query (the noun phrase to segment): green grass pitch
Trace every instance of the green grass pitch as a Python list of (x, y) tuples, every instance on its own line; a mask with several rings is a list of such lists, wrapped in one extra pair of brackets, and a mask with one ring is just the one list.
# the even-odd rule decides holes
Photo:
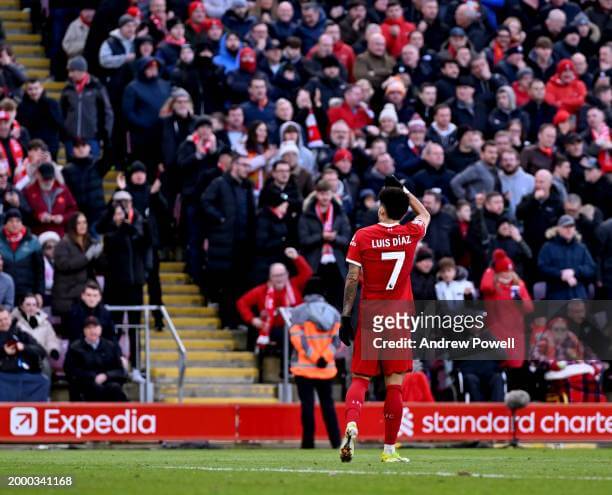
[[(227, 448), (199, 450), (85, 450), (0, 450), (0, 494), (62, 494), (85, 495), (94, 494), (131, 495), (248, 494), (329, 495), (386, 494), (470, 495), (489, 494), (501, 495), (570, 494), (612, 494), (612, 449), (527, 449), (511, 450), (489, 449), (402, 449), (401, 453), (412, 459), (409, 464), (380, 464), (378, 449), (360, 448), (352, 464), (341, 464), (335, 451), (324, 449), (304, 451), (297, 449)], [(75, 481), (71, 488), (42, 488), (7, 487), (7, 475), (71, 475)]]

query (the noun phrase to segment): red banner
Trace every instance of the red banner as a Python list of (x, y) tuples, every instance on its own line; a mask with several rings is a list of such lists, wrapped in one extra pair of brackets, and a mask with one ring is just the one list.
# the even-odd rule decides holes
[[(188, 405), (124, 403), (120, 404), (82, 403), (11, 404), (0, 404), (0, 442), (35, 443), (102, 441), (160, 441), (164, 440), (193, 441), (217, 440), (232, 441), (298, 440), (301, 435), (300, 413), (299, 404), (258, 406), (254, 405)], [(512, 419), (508, 409), (503, 404), (416, 403), (405, 405), (400, 433), (400, 441), (424, 441), (509, 440), (512, 435)], [(612, 404), (534, 404), (518, 412), (516, 420), (517, 436), (522, 441), (612, 441)], [(384, 427), (381, 403), (366, 403), (363, 408), (360, 423), (360, 440), (382, 441)], [(320, 411), (316, 410), (317, 438), (324, 439), (326, 434)], [(344, 406), (337, 405), (338, 418), (343, 418)]]

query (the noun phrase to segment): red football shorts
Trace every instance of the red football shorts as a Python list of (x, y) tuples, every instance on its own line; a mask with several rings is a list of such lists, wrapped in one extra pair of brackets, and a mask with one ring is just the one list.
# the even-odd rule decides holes
[[(353, 353), (351, 368), (352, 373), (372, 377), (378, 376), (382, 373), (385, 377), (393, 374), (405, 373), (412, 370), (412, 359), (403, 359), (399, 360), (385, 359), (362, 359), (361, 338), (360, 328), (358, 326), (353, 345), (354, 348)], [(385, 352), (381, 350), (380, 353)]]

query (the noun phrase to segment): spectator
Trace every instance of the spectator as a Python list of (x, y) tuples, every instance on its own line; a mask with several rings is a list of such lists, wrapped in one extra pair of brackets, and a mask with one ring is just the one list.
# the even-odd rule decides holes
[(205, 7), (203, 2), (196, 0), (189, 3), (187, 12), (188, 18), (185, 24), (185, 34), (186, 42), (193, 46), (194, 46), (204, 38), (206, 37), (206, 32), (211, 23), (212, 19), (207, 19)]
[(167, 21), (167, 34), (162, 42), (158, 45), (157, 56), (164, 64), (167, 70), (171, 72), (175, 66), (179, 59), (182, 46), (186, 44), (185, 31), (185, 27), (182, 21), (175, 17)]
[(248, 240), (253, 238), (253, 232), (255, 225), (255, 204), (252, 185), (248, 179), (249, 165), (247, 160), (240, 156), (233, 156), (230, 170), (212, 181), (203, 194), (201, 201), (202, 209), (207, 221), (207, 230), (205, 234), (207, 241), (207, 287), (212, 300), (219, 303), (220, 315), (223, 325), (231, 326), (238, 323), (235, 310), (236, 301), (245, 288), (245, 275), (249, 270), (251, 258)]
[(15, 296), (17, 300), (29, 293), (35, 293), (39, 299), (39, 303), (42, 303), (42, 295), (44, 291), (44, 267), (41, 247), (36, 238), (22, 222), (22, 216), (19, 210), (11, 209), (4, 214), (4, 227), (0, 233), (0, 253), (4, 261), (4, 268), (7, 274), (11, 276), (15, 284)]
[(588, 298), (588, 290), (587, 285), (595, 279), (595, 264), (587, 249), (576, 237), (575, 222), (573, 218), (564, 214), (557, 223), (556, 236), (544, 244), (538, 256), (538, 269), (547, 282), (546, 291), (547, 298), (551, 300), (557, 300), (584, 299)]
[(555, 75), (550, 78), (546, 85), (546, 92), (545, 96), (546, 102), (560, 109), (564, 109), (571, 114), (576, 114), (584, 104), (587, 91), (585, 84), (578, 79), (575, 67), (572, 61), (568, 59), (563, 59), (557, 65), (557, 69)]
[(379, 33), (372, 33), (367, 40), (367, 50), (363, 53), (357, 56), (354, 68), (354, 76), (356, 80), (365, 79), (369, 81), (373, 87), (379, 87), (386, 78), (390, 76), (395, 65), (395, 61), (392, 56), (386, 53), (386, 44), (385, 37)]
[(612, 207), (610, 199), (612, 194), (612, 183), (609, 179), (602, 171), (598, 163), (594, 160), (588, 160), (583, 167), (584, 171), (584, 182), (579, 190), (582, 197), (587, 198), (589, 202), (601, 210), (605, 218), (609, 218), (612, 214)]
[(117, 344), (102, 337), (102, 328), (99, 321), (94, 317), (88, 317), (84, 323), (82, 337), (71, 344), (65, 359), (64, 367), (71, 389), (71, 400), (120, 402), (128, 400), (121, 386), (126, 380), (126, 372), (121, 359), (121, 354)]
[(56, 160), (59, 147), (60, 134), (63, 130), (63, 124), (61, 111), (58, 102), (47, 96), (45, 91), (40, 81), (34, 77), (26, 81), (24, 97), (18, 107), (17, 118), (21, 125), (25, 126), (28, 130), (32, 139), (39, 139), (45, 142), (49, 149), (53, 160)]
[(127, 14), (123, 14), (118, 21), (118, 27), (112, 31), (106, 41), (101, 45), (99, 55), (99, 64), (105, 71), (105, 83), (113, 85), (113, 76), (118, 73), (118, 69), (123, 65), (135, 59), (134, 41), (137, 27), (137, 19)]
[[(486, 106), (475, 98), (474, 79), (470, 76), (460, 76), (457, 81), (456, 89), (454, 93), (455, 97), (450, 100), (450, 111), (453, 117), (454, 125), (470, 125), (477, 129), (486, 129), (487, 125), (487, 110)], [(489, 115), (489, 121), (493, 118)], [(490, 124), (491, 129), (495, 129)]]
[(45, 312), (39, 307), (37, 299), (33, 294), (26, 294), (23, 298), (19, 306), (14, 309), (11, 314), (19, 331), (26, 333), (32, 337), (44, 350), (48, 356), (55, 360), (59, 359), (59, 355), (62, 345)]
[(354, 131), (359, 131), (364, 127), (372, 122), (373, 115), (364, 101), (363, 90), (357, 85), (352, 85), (347, 87), (344, 93), (344, 100), (340, 106), (328, 109), (328, 117), (330, 126), (336, 122), (341, 120), (347, 123), (350, 129)]
[(62, 91), (60, 101), (64, 124), (64, 128), (68, 138), (65, 142), (67, 156), (71, 157), (74, 141), (80, 138), (86, 141), (90, 144), (93, 156), (97, 158), (101, 153), (100, 144), (110, 145), (110, 140), (114, 118), (107, 91), (101, 82), (95, 77), (89, 74), (86, 60), (81, 55), (68, 60), (68, 82)]
[(18, 329), (16, 322), (11, 322), (10, 312), (3, 306), (0, 310), (0, 402), (46, 402), (49, 398), (50, 381), (42, 372), (42, 363), (46, 356), (44, 348), (36, 340), (27, 333)]
[(85, 321), (90, 317), (94, 317), (99, 321), (102, 328), (102, 336), (106, 339), (113, 342), (117, 342), (119, 338), (119, 334), (116, 330), (111, 314), (106, 308), (102, 300), (102, 290), (96, 281), (92, 280), (88, 280), (84, 285), (78, 299), (73, 302), (70, 309), (69, 315), (63, 325), (64, 335), (72, 342), (81, 338)]
[[(139, 306), (143, 304), (143, 287), (146, 281), (146, 275), (151, 266), (151, 239), (146, 221), (133, 206), (131, 195), (126, 191), (118, 191), (113, 194), (112, 201), (105, 215), (101, 220), (97, 228), (98, 232), (104, 235), (104, 252), (108, 265), (105, 280), (105, 290), (104, 297), (107, 304), (114, 305), (128, 306), (132, 305)], [(143, 381), (140, 373), (136, 326), (140, 324), (140, 311), (128, 311), (128, 322), (132, 327), (129, 332), (130, 344), (130, 362), (132, 366), (131, 379), (137, 383)], [(118, 311), (115, 322), (120, 323), (123, 319), (123, 313)]]
[(316, 3), (307, 2), (301, 5), (301, 21), (299, 21), (293, 34), (302, 41), (302, 49), (305, 54), (316, 44), (318, 39), (324, 30), (326, 20), (326, 16), (322, 8)]
[(130, 83), (124, 92), (122, 107), (124, 116), (127, 122), (130, 138), (130, 144), (133, 156), (138, 158), (146, 164), (152, 176), (159, 162), (161, 130), (161, 120), (159, 114), (161, 108), (171, 93), (170, 84), (159, 77), (159, 61), (150, 57), (144, 57), (140, 59), (137, 79)]
[(423, 195), (426, 190), (438, 189), (441, 195), (447, 200), (453, 197), (450, 183), (455, 173), (447, 169), (444, 164), (445, 157), (443, 147), (436, 143), (430, 141), (425, 147), (422, 153), (423, 162), (422, 160), (421, 170), (413, 176), (413, 180), (415, 187), (415, 195)]
[(12, 98), (18, 101), (22, 94), (21, 88), (26, 79), (26, 75), (23, 67), (16, 63), (11, 47), (6, 44), (0, 44), (0, 89), (0, 94), (2, 98)]
[(336, 307), (340, 308), (343, 288), (343, 282), (347, 269), (342, 249), (348, 244), (351, 230), (349, 221), (340, 205), (333, 200), (333, 195), (330, 183), (321, 180), (315, 187), (315, 195), (305, 202), (304, 212), (299, 221), (299, 235), (300, 245), (305, 256), (313, 270), (321, 279), (327, 289), (326, 300)]
[(543, 124), (547, 124), (552, 123), (554, 117), (557, 112), (557, 108), (549, 104), (545, 101), (545, 85), (540, 79), (534, 79), (529, 86), (529, 95), (530, 101), (521, 108), (528, 118), (527, 135), (528, 139), (533, 142), (537, 139), (538, 133)]
[(515, 149), (512, 149), (501, 152), (499, 178), (502, 192), (508, 202), (508, 208), (510, 216), (514, 217), (516, 208), (525, 196), (533, 192), (534, 186), (534, 177), (523, 170), (520, 165), (520, 158), (518, 153)]
[(31, 184), (24, 190), (24, 194), (32, 210), (33, 219), (32, 226), (33, 233), (39, 234), (49, 229), (63, 236), (66, 224), (70, 218), (77, 210), (77, 205), (70, 191), (65, 185), (58, 182), (55, 177), (55, 167), (50, 163), (42, 163), (36, 173), (36, 182)]
[(440, 145), (444, 148), (450, 148), (457, 143), (457, 127), (452, 121), (452, 112), (451, 108), (448, 104), (444, 103), (435, 107), (433, 113), (433, 121), (426, 135), (426, 140), (431, 141)]
[(322, 287), (315, 287), (316, 283), (312, 281), (304, 290), (304, 303), (296, 307), (292, 312), (291, 321), (292, 325), (289, 332), (295, 355), (290, 370), (295, 378), (301, 405), (302, 431), (302, 448), (314, 448), (315, 423), (314, 410), (314, 393), (316, 389), (331, 446), (337, 449), (340, 445), (340, 434), (332, 394), (332, 384), (337, 372), (335, 361), (335, 354), (342, 347), (338, 335), (340, 316), (337, 310), (327, 303), (321, 295)]
[(462, 268), (458, 269), (453, 258), (445, 257), (438, 260), (438, 278), (440, 279), (435, 285), (436, 299), (442, 301), (458, 301), (466, 299), (469, 300), (475, 298), (475, 291), (473, 283), (466, 279), (467, 274), (466, 270)]
[(610, 339), (605, 332), (596, 321), (589, 313), (586, 301), (575, 299), (568, 302), (566, 308), (566, 317), (569, 329), (577, 336), (579, 340), (585, 347), (589, 349), (599, 358), (608, 354), (610, 343)]
[(19, 139), (14, 136), (11, 127), (14, 121), (9, 112), (0, 109), (0, 165), (9, 169), (12, 176), (16, 171), (22, 167), (25, 153), (24, 152), (25, 147)]
[(79, 16), (69, 24), (68, 28), (65, 33), (62, 42), (62, 47), (68, 59), (82, 55), (85, 47), (85, 45), (96, 10), (88, 6), (84, 6), (81, 10)]
[(95, 276), (95, 266), (101, 256), (103, 248), (102, 244), (93, 240), (88, 232), (88, 221), (85, 215), (79, 211), (71, 216), (67, 222), (65, 235), (55, 248), (53, 289), (52, 294), (52, 307), (54, 315), (59, 316), (64, 326), (68, 324), (67, 318), (72, 305), (80, 296), (87, 281)]
[(382, 33), (385, 38), (387, 49), (390, 55), (397, 58), (402, 51), (402, 47), (409, 42), (409, 34), (417, 28), (414, 24), (405, 20), (400, 2), (396, 0), (392, 0), (387, 3), (386, 13), (386, 17), (381, 26)]
[(537, 143), (524, 149), (521, 154), (521, 165), (523, 169), (531, 174), (535, 175), (537, 171), (543, 169), (552, 172), (554, 155), (554, 147), (557, 135), (555, 126), (551, 124), (543, 124), (538, 131)]
[(500, 182), (496, 165), (498, 157), (498, 151), (494, 141), (487, 141), (483, 146), (480, 156), (480, 160), (469, 166), (463, 171), (453, 177), (450, 183), (454, 196), (459, 199), (466, 199), (470, 201), (474, 200), (477, 194), (486, 194), (500, 189)]
[(422, 200), (424, 205), (427, 209), (431, 216), (430, 226), (427, 231), (426, 235), (422, 241), (433, 251), (435, 259), (446, 257), (452, 258), (457, 251), (461, 239), (457, 220), (447, 213), (442, 210), (442, 198), (439, 192), (430, 189), (425, 192)]
[(268, 84), (266, 80), (263, 76), (254, 76), (251, 80), (248, 87), (249, 101), (241, 105), (244, 113), (245, 124), (248, 125), (257, 120), (261, 120), (267, 124), (270, 133), (275, 132), (275, 109), (273, 104), (268, 101)]
[(428, 248), (423, 246), (416, 251), (414, 268), (411, 274), (411, 279), (413, 294), (415, 300), (427, 300), (431, 301), (436, 299), (436, 276), (434, 272), (434, 256), (432, 251)]

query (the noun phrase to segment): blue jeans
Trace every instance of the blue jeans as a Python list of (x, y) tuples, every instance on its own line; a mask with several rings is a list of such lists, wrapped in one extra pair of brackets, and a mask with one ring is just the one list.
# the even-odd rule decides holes
[(0, 372), (0, 402), (45, 402), (49, 400), (50, 386), (50, 381), (46, 376), (41, 373), (12, 373)]

